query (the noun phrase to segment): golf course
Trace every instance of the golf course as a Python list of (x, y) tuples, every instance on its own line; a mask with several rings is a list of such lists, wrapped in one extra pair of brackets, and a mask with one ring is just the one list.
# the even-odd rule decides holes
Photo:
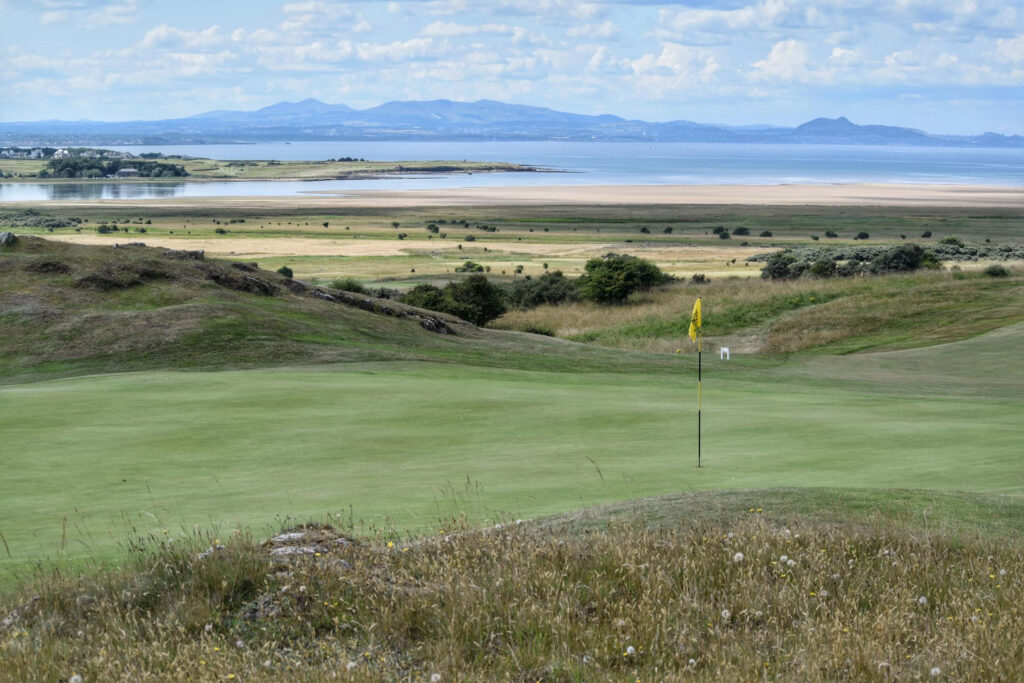
[[(1019, 209), (734, 206), (361, 208), (131, 206), (95, 204), (7, 214), (15, 242), (0, 250), (0, 450), (0, 619), (0, 678), (47, 680), (89, 670), (92, 678), (428, 680), (438, 670), (449, 680), (802, 679), (917, 677), (936, 667), (969, 678), (1012, 679), (1020, 675), (1024, 553), (1024, 362), (1024, 269), (1013, 258), (1024, 223)], [(642, 257), (673, 277), (613, 304), (584, 300), (515, 307), (482, 326), (402, 302), (404, 293), (485, 275), (512, 293), (558, 270), (585, 280), (609, 251)], [(860, 271), (852, 277), (761, 278), (767, 257), (821, 248), (821, 234), (835, 249), (885, 255), (912, 243), (934, 254), (956, 254), (915, 272)], [(686, 327), (696, 298), (703, 301), (701, 467), (697, 468), (697, 353)], [(285, 530), (314, 544), (274, 556), (263, 542)], [(787, 571), (779, 556), (799, 556), (807, 572)]]

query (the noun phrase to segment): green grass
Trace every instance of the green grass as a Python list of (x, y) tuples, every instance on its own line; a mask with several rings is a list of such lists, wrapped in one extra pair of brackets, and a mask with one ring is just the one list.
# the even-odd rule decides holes
[[(384, 363), (236, 372), (147, 372), (44, 382), (0, 389), (0, 428), (4, 432), (7, 475), (0, 487), (0, 518), (11, 555), (2, 561), (8, 567), (24, 567), (29, 560), (66, 554), (113, 557), (126, 528), (168, 529), (175, 535), (194, 527), (263, 528), (283, 514), (318, 517), (351, 509), (369, 524), (412, 531), (430, 529), (440, 517), (469, 510), (477, 521), (500, 514), (527, 517), (562, 512), (589, 505), (680, 491), (777, 487), (905, 488), (1019, 495), (1024, 492), (1024, 470), (1019, 466), (1021, 366), (999, 370), (1018, 332), (973, 339), (962, 352), (976, 361), (969, 371), (948, 363), (962, 354), (953, 346), (863, 357), (861, 367), (818, 361), (774, 364), (757, 361), (707, 362), (704, 387), (704, 469), (695, 469), (694, 379), (690, 363), (654, 372), (609, 373), (547, 372), (416, 363)], [(910, 354), (929, 372), (917, 388), (911, 371), (892, 384), (883, 370), (862, 373), (861, 368), (901, 366), (900, 354)], [(994, 374), (1000, 374), (1006, 391), (979, 390)], [(467, 480), (480, 500), (465, 499)], [(929, 382), (942, 384), (943, 391), (932, 394)]]

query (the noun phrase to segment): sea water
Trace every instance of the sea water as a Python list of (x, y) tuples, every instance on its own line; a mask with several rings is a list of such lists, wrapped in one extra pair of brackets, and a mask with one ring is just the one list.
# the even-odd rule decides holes
[(75, 183), (0, 183), (0, 201), (26, 201), (241, 196), (293, 196), (322, 191), (440, 189), (555, 185), (752, 185), (866, 183), (950, 184), (1024, 187), (1024, 149), (887, 146), (605, 142), (314, 142), (222, 145), (154, 145), (110, 148), (135, 153), (154, 152), (226, 160), (320, 160), (347, 157), (381, 161), (426, 160), (510, 162), (540, 167), (551, 172), (392, 176), (375, 179), (315, 181), (204, 181), (114, 183), (98, 181)]

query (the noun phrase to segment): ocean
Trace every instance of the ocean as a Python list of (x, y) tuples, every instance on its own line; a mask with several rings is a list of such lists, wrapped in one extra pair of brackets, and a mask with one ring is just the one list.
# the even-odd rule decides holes
[(154, 152), (229, 160), (321, 160), (343, 156), (379, 160), (460, 160), (512, 162), (542, 167), (553, 172), (464, 174), (333, 181), (276, 181), (120, 183), (0, 183), (0, 202), (94, 199), (152, 199), (181, 197), (256, 196), (297, 196), (313, 191), (436, 189), (554, 185), (753, 185), (868, 183), (983, 185), (1024, 188), (1024, 149), (870, 146), (604, 142), (292, 142), (227, 145), (187, 145), (112, 147), (134, 153)]

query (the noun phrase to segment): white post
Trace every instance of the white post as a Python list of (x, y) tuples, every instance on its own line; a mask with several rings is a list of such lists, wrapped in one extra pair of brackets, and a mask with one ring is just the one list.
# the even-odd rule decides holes
[(720, 347), (720, 359), (727, 360), (731, 360), (730, 351), (730, 347)]

